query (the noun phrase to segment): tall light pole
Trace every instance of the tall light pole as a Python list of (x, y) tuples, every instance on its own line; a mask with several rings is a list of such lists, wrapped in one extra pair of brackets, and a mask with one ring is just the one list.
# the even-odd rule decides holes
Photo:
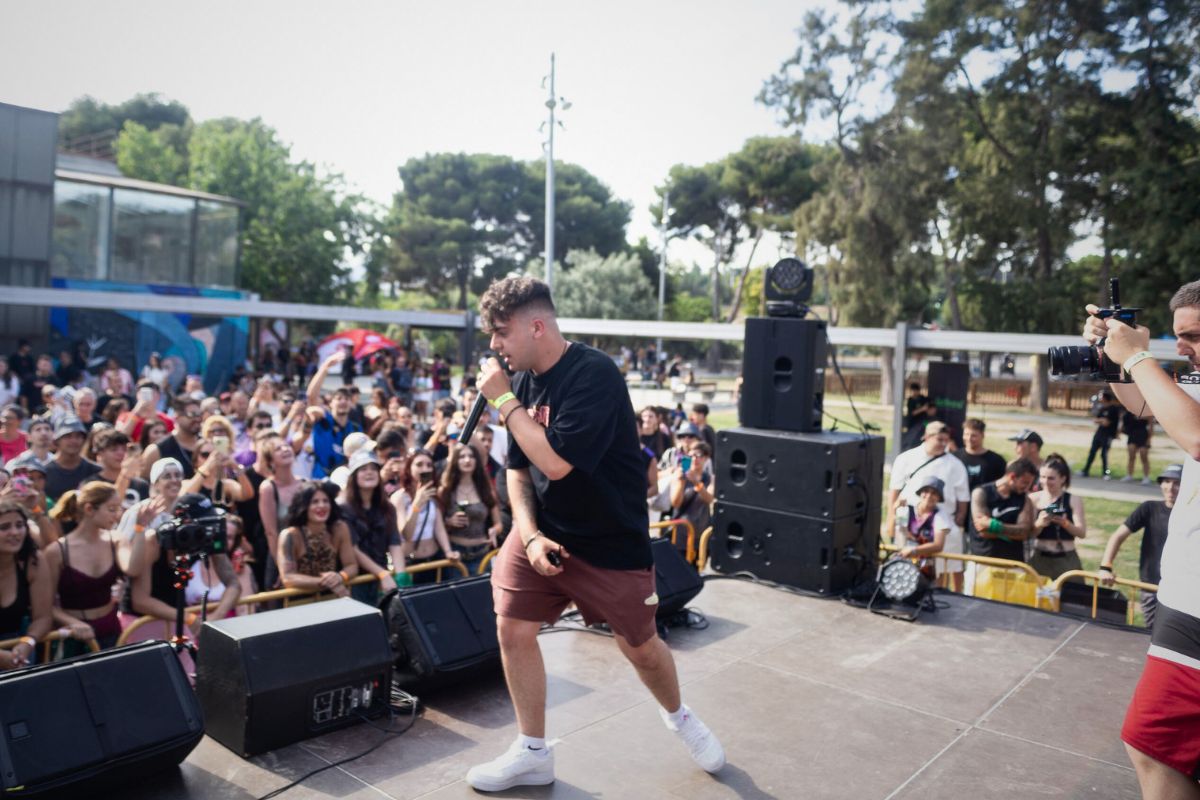
[(548, 86), (549, 92), (545, 105), (549, 112), (548, 121), (541, 126), (549, 133), (544, 144), (546, 157), (545, 209), (545, 281), (552, 289), (553, 283), (555, 200), (554, 177), (554, 136), (556, 123), (561, 128), (562, 122), (556, 122), (555, 111), (560, 104), (563, 111), (569, 110), (571, 103), (555, 95), (555, 54), (551, 53), (549, 74), (543, 81), (543, 86)]
[[(669, 205), (669, 185), (664, 191), (660, 222), (661, 247), (659, 265), (658, 308), (657, 318), (659, 322), (663, 322), (665, 295), (665, 275), (667, 260)], [(662, 338), (660, 334), (656, 339), (656, 354), (662, 354)]]

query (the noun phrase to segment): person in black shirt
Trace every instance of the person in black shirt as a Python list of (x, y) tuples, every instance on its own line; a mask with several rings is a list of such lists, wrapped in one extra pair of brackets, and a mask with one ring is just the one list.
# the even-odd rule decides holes
[(1134, 482), (1135, 462), (1140, 455), (1143, 475), (1142, 482), (1145, 486), (1150, 484), (1150, 477), (1149, 455), (1151, 432), (1151, 427), (1154, 421), (1152, 417), (1143, 418), (1127, 410), (1122, 414), (1121, 423), (1121, 430), (1126, 434), (1128, 455), (1127, 474), (1122, 478), (1123, 482)]
[(972, 554), (1025, 562), (1024, 540), (1028, 538), (1033, 528), (1033, 508), (1027, 496), (1038, 473), (1031, 461), (1019, 458), (1006, 465), (1006, 474), (996, 482), (980, 486), (972, 492), (971, 515), (973, 524), (971, 528)]
[[(1125, 540), (1135, 532), (1144, 531), (1139, 556), (1139, 581), (1157, 585), (1161, 579), (1160, 567), (1162, 552), (1167, 538), (1169, 517), (1179, 495), (1183, 469), (1183, 464), (1173, 464), (1166, 467), (1157, 479), (1163, 496), (1162, 500), (1145, 501), (1139, 505), (1109, 539), (1099, 569), (1106, 585), (1112, 585), (1116, 576), (1113, 567), (1117, 553)], [(1156, 592), (1140, 591), (1140, 601), (1147, 629), (1152, 627), (1157, 601)]]
[(1109, 390), (1102, 390), (1099, 397), (1100, 401), (1093, 414), (1094, 421), (1097, 426), (1085, 464), (1080, 474), (1086, 478), (1097, 453), (1100, 454), (1104, 480), (1110, 480), (1108, 460), (1109, 448), (1118, 431), (1122, 410), (1114, 395)]
[(986, 424), (981, 420), (973, 418), (965, 421), (963, 425), (963, 438), (964, 446), (952, 452), (966, 467), (969, 489), (973, 492), (975, 488), (986, 483), (991, 483), (1001, 478), (1005, 473), (1006, 462), (1001, 455), (983, 447)]
[(554, 621), (572, 601), (588, 623), (607, 621), (619, 647), (659, 703), (666, 726), (684, 739), (695, 762), (712, 773), (724, 765), (724, 752), (715, 736), (682, 702), (673, 656), (656, 634), (655, 615), (657, 600), (648, 526), (644, 464), (627, 387), (615, 363), (601, 351), (565, 340), (559, 330), (548, 285), (524, 276), (494, 283), (480, 300), (481, 324), (491, 335), (491, 348), (517, 373), (512, 381), (494, 358), (487, 361), (479, 377), (479, 388), (498, 410), (510, 436), (507, 479), (514, 520), (512, 532), (493, 563), (492, 584), (503, 663), (518, 722), (519, 738), (502, 757), (470, 769), (465, 779), (475, 790), (498, 791), (519, 785), (544, 785), (554, 781), (553, 756), (545, 742), (545, 668), (537, 638), (542, 623)]

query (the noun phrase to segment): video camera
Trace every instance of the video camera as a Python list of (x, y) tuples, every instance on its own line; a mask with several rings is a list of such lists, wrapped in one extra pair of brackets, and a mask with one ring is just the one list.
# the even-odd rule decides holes
[[(1102, 355), (1098, 348), (1103, 346), (1103, 339), (1095, 346), (1069, 346), (1049, 348), (1048, 353), (1050, 372), (1054, 375), (1073, 375), (1087, 372), (1092, 380), (1110, 383), (1129, 383), (1133, 380), (1126, 376), (1121, 365), (1111, 361), (1106, 354)], [(1136, 325), (1136, 315), (1140, 308), (1123, 308), (1120, 304), (1119, 282), (1117, 278), (1111, 278), (1110, 283), (1111, 306), (1099, 309), (1096, 315), (1101, 318), (1114, 318), (1132, 327)]]
[(227, 537), (225, 512), (213, 504), (210, 498), (200, 494), (188, 494), (182, 496), (177, 503), (171, 519), (157, 528), (156, 533), (160, 547), (166, 550), (197, 556), (227, 554)]

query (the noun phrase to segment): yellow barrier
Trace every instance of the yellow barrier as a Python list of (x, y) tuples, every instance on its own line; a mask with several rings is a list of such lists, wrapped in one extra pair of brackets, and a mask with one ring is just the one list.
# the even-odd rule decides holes
[[(1051, 585), (1055, 599), (1055, 611), (1061, 610), (1061, 604), (1060, 595), (1063, 584), (1071, 578), (1082, 578), (1092, 586), (1092, 595), (1091, 616), (1094, 620), (1097, 616), (1098, 596), (1098, 590), (1104, 579), (1100, 574), (1081, 570), (1071, 570), (1059, 576)], [(1114, 576), (1112, 580), (1115, 584), (1146, 591), (1157, 592), (1158, 585)], [(1127, 594), (1127, 624), (1132, 625), (1134, 620), (1136, 600)]]
[[(280, 601), (287, 607), (291, 601), (300, 600), (308, 602), (316, 601), (323, 590), (304, 590), (296, 588), (285, 588), (256, 593), (239, 599), (237, 605), (244, 605)], [(403, 571), (409, 574), (438, 570), (437, 580), (441, 580), (441, 569), (452, 568), (459, 570), (463, 577), (469, 577), (469, 571), (458, 561), (443, 559), (408, 567)], [(141, 616), (123, 630), (115, 646), (124, 645), (132, 633), (143, 626), (157, 621), (164, 623), (165, 638), (169, 638), (172, 633), (173, 620), (165, 620), (151, 616)], [(346, 585), (351, 586), (374, 582), (379, 579), (373, 575), (359, 575), (349, 581)], [(186, 612), (199, 613), (201, 605), (186, 607)], [(208, 611), (214, 610), (219, 603), (209, 602)]]
[(699, 543), (698, 558), (696, 564), (698, 570), (703, 571), (708, 560), (708, 545), (714, 531), (714, 527), (710, 526), (701, 534)]
[[(982, 576), (977, 577), (973, 596), (1048, 610), (1056, 610), (1046, 598), (1048, 580), (1027, 563), (1013, 560), (967, 554), (958, 554), (941, 552), (932, 557), (969, 563), (992, 568)], [(896, 552), (898, 548), (891, 544), (881, 543), (880, 550), (884, 553)], [(981, 577), (986, 593), (979, 593)], [(1015, 570), (1020, 572), (997, 572), (992, 570)]]
[(684, 527), (687, 532), (686, 559), (690, 564), (696, 564), (699, 569), (701, 564), (696, 561), (695, 532), (694, 527), (690, 521), (682, 518), (666, 520), (650, 524), (650, 530), (661, 530), (671, 528), (671, 541), (673, 545), (677, 542), (678, 527)]
[(500, 551), (499, 547), (490, 551), (483, 557), (477, 570), (477, 575), (484, 575), (490, 563)]
[[(43, 647), (43, 654), (42, 663), (48, 662), (50, 658), (51, 646), (53, 642), (74, 638), (69, 634), (62, 634), (57, 629), (49, 633), (39, 642)], [(21, 641), (21, 637), (0, 641), (0, 650), (9, 650)], [(98, 652), (100, 649), (99, 645), (94, 638), (80, 641), (84, 641), (92, 652)]]

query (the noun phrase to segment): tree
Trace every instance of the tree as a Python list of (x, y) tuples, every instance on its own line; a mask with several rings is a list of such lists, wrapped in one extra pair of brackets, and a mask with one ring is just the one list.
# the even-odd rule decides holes
[(117, 164), (123, 174), (143, 180), (173, 185), (186, 185), (188, 172), (186, 154), (180, 152), (173, 140), (182, 129), (173, 125), (166, 125), (152, 131), (137, 122), (128, 120), (116, 140)]
[(570, 267), (562, 272), (555, 285), (555, 304), (560, 316), (608, 319), (655, 319), (657, 314), (657, 293), (646, 278), (635, 254), (623, 253), (602, 256), (592, 250), (585, 251), (573, 250), (566, 255), (565, 263)]
[(188, 109), (177, 101), (163, 99), (156, 93), (138, 94), (121, 104), (111, 105), (87, 96), (76, 99), (59, 118), (59, 141), (65, 145), (90, 139), (101, 152), (115, 147), (116, 138), (124, 128), (126, 122), (133, 121), (153, 132), (165, 125), (172, 125), (180, 129), (188, 127), (191, 121)]
[[(626, 248), (625, 231), (630, 219), (631, 204), (613, 197), (608, 187), (583, 167), (574, 164), (555, 162), (555, 260), (566, 264), (566, 254), (572, 250), (594, 250), (603, 257)], [(524, 192), (520, 202), (531, 257), (543, 253), (545, 230), (545, 164), (542, 159), (525, 163)]]

